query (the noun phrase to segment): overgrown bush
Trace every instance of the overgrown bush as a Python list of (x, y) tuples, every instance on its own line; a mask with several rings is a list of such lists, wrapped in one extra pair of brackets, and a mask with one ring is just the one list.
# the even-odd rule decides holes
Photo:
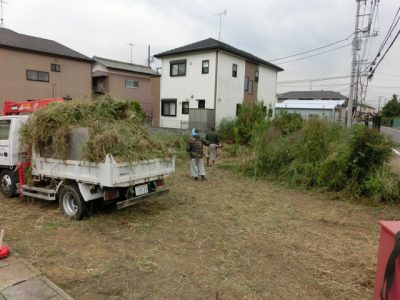
[(217, 129), (219, 136), (221, 140), (230, 143), (234, 143), (235, 141), (235, 133), (236, 119), (232, 118), (223, 118), (218, 125)]
[(267, 115), (267, 111), (264, 106), (263, 102), (255, 102), (257, 103), (243, 104), (240, 109), (237, 118), (226, 118), (222, 119), (218, 126), (218, 130), (221, 140), (230, 143), (234, 143), (249, 144), (251, 140), (254, 131), (261, 126), (265, 126), (268, 122)]
[(362, 185), (366, 178), (370, 175), (371, 169), (381, 167), (388, 158), (391, 153), (392, 144), (386, 136), (374, 130), (372, 130), (362, 126), (354, 126), (349, 145), (349, 161), (348, 176), (358, 184)]
[(282, 114), (267, 127), (259, 131), (253, 139), (254, 158), (252, 164), (246, 169), (254, 176), (265, 176), (289, 183), (308, 187), (317, 186), (333, 190), (349, 189), (358, 195), (368, 195), (386, 201), (399, 198), (399, 180), (389, 174), (384, 165), (390, 154), (392, 145), (387, 137), (372, 129), (357, 126), (349, 130), (340, 124), (330, 122), (325, 119), (312, 118), (306, 121), (300, 121), (297, 116)]
[(235, 126), (237, 129), (240, 143), (247, 144), (251, 141), (252, 135), (254, 128), (266, 122), (267, 113), (264, 107), (264, 102), (255, 102), (257, 103), (244, 104), (241, 106), (236, 122)]
[(398, 176), (392, 173), (388, 165), (384, 164), (379, 167), (374, 169), (373, 172), (370, 172), (363, 185), (363, 189), (365, 193), (369, 196), (375, 201), (383, 201), (392, 202), (400, 200), (400, 188)]
[(284, 111), (278, 114), (272, 121), (272, 126), (273, 126), (283, 134), (288, 134), (298, 130), (302, 128), (304, 124), (304, 121), (300, 114), (296, 113), (291, 113)]

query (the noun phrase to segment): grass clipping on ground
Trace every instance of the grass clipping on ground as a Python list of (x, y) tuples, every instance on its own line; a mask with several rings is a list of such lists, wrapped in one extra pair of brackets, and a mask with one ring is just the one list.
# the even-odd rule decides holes
[(51, 148), (52, 157), (63, 159), (68, 159), (70, 131), (75, 128), (87, 128), (89, 135), (86, 144), (82, 145), (82, 159), (93, 162), (103, 162), (107, 154), (111, 154), (119, 162), (131, 162), (156, 158), (163, 158), (173, 154), (173, 150), (168, 144), (152, 139), (147, 132), (142, 122), (141, 116), (128, 101), (115, 100), (109, 97), (91, 101), (75, 101), (60, 103), (52, 103), (33, 113), (20, 130), (20, 144), (23, 149), (29, 149), (33, 146), (36, 153), (43, 153), (43, 149)]

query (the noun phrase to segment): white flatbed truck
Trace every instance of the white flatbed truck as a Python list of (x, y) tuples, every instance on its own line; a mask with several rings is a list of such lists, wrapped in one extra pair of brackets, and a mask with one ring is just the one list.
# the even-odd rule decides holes
[(22, 165), (18, 160), (19, 156), (19, 129), (27, 120), (29, 116), (0, 116), (0, 189), (5, 196), (10, 197), (18, 195), (41, 199), (49, 201), (58, 201), (62, 212), (67, 216), (80, 220), (87, 214), (92, 203), (96, 202), (109, 203), (116, 203), (117, 210), (143, 201), (152, 196), (168, 192), (168, 189), (164, 187), (164, 178), (175, 171), (175, 157), (142, 161), (131, 163), (118, 163), (110, 153), (105, 157), (104, 162), (96, 163), (79, 160), (65, 160), (42, 157), (34, 152), (30, 158), (30, 164), (32, 172), (32, 184), (20, 184)]

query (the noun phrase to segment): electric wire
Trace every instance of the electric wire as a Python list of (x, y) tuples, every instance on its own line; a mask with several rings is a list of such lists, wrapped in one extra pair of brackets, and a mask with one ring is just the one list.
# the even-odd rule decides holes
[(311, 55), (296, 59), (282, 62), (278, 63), (280, 65), (292, 62), (301, 60), (306, 59), (317, 56), (337, 50), (347, 47), (353, 44), (351, 43), (350, 43), (343, 46), (338, 47), (325, 51), (312, 55)]
[[(398, 23), (400, 18), (398, 18), (397, 17), (399, 13), (400, 11), (400, 6), (396, 12), (396, 13), (391, 25), (390, 26), (386, 35), (378, 51), (377, 57), (380, 53), (386, 44), (395, 27), (397, 26), (397, 23)], [(396, 24), (393, 26), (394, 22)], [(397, 21), (396, 22), (396, 17), (397, 19)]]
[(371, 71), (369, 76), (367, 77), (371, 79), (375, 71), (383, 60), (388, 52), (391, 48), (396, 40), (400, 34), (400, 29), (399, 29), (396, 35), (392, 41), (389, 46), (386, 50), (383, 55), (380, 59), (376, 64), (373, 70)]
[(326, 77), (314, 78), (305, 79), (291, 80), (278, 82), (277, 84), (281, 84), (302, 82), (319, 81), (323, 81), (335, 79), (348, 78), (350, 78), (350, 75), (339, 75), (337, 76)]
[(297, 56), (304, 54), (306, 54), (312, 52), (329, 47), (340, 43), (346, 41), (351, 37), (352, 37), (353, 33), (346, 38), (329, 44), (316, 48), (298, 53), (295, 54), (282, 57), (268, 60), (270, 62), (284, 59)]

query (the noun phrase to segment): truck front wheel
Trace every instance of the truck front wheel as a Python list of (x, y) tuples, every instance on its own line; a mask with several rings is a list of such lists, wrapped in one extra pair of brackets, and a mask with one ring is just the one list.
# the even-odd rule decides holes
[(11, 170), (3, 170), (0, 174), (0, 184), (1, 192), (7, 197), (11, 197), (16, 195), (17, 188), (16, 186), (17, 180), (15, 172)]
[(77, 186), (72, 184), (70, 185), (63, 185), (60, 190), (58, 198), (59, 198), (59, 204), (61, 212), (68, 217), (73, 218), (77, 220), (81, 220), (85, 217), (86, 213), (86, 203), (83, 199)]

